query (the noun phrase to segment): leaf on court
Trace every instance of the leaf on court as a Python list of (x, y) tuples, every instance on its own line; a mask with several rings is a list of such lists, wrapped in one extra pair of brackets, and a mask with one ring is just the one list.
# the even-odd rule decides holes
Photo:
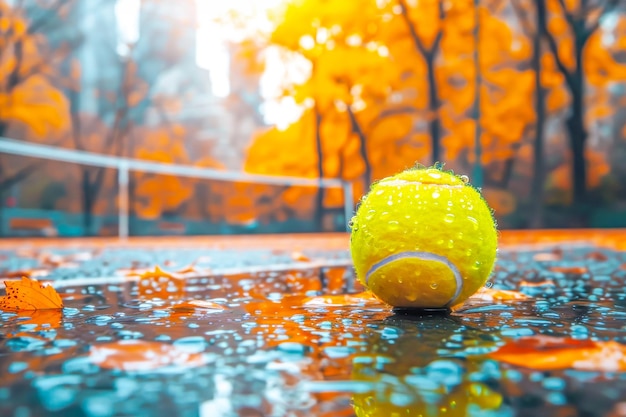
[(374, 303), (376, 304), (381, 303), (371, 292), (367, 291), (361, 293), (353, 294), (333, 295), (329, 295), (310, 297), (303, 300), (303, 305), (308, 306), (360, 306)]
[(470, 300), (493, 301), (523, 300), (526, 300), (532, 298), (527, 295), (518, 291), (508, 290), (504, 290), (488, 288), (484, 288), (470, 298)]
[(214, 311), (223, 311), (228, 309), (220, 304), (202, 300), (190, 300), (183, 302), (179, 303), (172, 306), (170, 308), (176, 311), (194, 311), (196, 310), (205, 311), (209, 310)]
[(194, 262), (175, 272), (178, 274), (189, 274), (198, 272), (198, 271), (195, 266), (196, 264), (195, 260)]
[(311, 260), (310, 258), (303, 253), (299, 251), (296, 251), (292, 252), (291, 256), (294, 261), (301, 262), (310, 262)]
[(33, 279), (22, 277), (21, 281), (5, 281), (6, 291), (6, 295), (0, 298), (0, 310), (7, 311), (25, 311), (32, 310), (63, 309), (63, 303), (58, 293), (52, 286), (44, 285)]
[(191, 367), (203, 365), (206, 361), (205, 357), (200, 353), (193, 353), (169, 344), (151, 341), (131, 340), (123, 340), (115, 342), (93, 345), (90, 349), (89, 356), (90, 360), (102, 368), (129, 371), (137, 371), (152, 370), (168, 366), (176, 366)]
[(140, 274), (140, 279), (144, 279), (161, 278), (165, 277), (166, 278), (179, 278), (174, 275), (161, 269), (159, 266), (155, 266), (155, 269), (152, 271), (147, 271)]
[(488, 356), (493, 359), (517, 366), (539, 370), (573, 369), (589, 371), (617, 372), (626, 370), (626, 346), (613, 341), (595, 341), (543, 336), (533, 336), (510, 341)]
[(154, 270), (144, 272), (139, 274), (138, 291), (141, 298), (159, 298), (163, 299), (174, 298), (180, 298), (184, 293), (184, 285), (185, 281), (177, 275), (164, 271), (157, 265)]

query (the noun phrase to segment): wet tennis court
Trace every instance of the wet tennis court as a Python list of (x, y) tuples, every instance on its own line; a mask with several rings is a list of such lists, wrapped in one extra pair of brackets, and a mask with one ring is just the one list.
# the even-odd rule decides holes
[(138, 240), (125, 244), (102, 240), (3, 243), (0, 249), (0, 275), (6, 280), (29, 277), (52, 282), (64, 301), (64, 309), (0, 313), (0, 417), (228, 416), (626, 416), (626, 360), (620, 347), (626, 343), (626, 245), (621, 231), (609, 233), (521, 235), (503, 233), (496, 269), (485, 290), (453, 313), (393, 311), (367, 294), (354, 280), (345, 234), (220, 239)]

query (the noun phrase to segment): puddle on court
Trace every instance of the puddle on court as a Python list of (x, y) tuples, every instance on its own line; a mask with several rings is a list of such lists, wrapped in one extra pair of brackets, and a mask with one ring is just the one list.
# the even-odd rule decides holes
[[(56, 283), (66, 306), (63, 311), (0, 313), (0, 415), (9, 417), (72, 416), (110, 417), (115, 416), (410, 416), (626, 416), (626, 373), (574, 370), (539, 370), (502, 363), (488, 356), (508, 341), (536, 335), (626, 343), (626, 254), (606, 249), (574, 247), (539, 251), (501, 251), (492, 282), (495, 288), (515, 290), (531, 297), (527, 300), (475, 301), (450, 314), (407, 314), (390, 310), (352, 285), (351, 267), (342, 265), (348, 255), (344, 252), (305, 254), (296, 259), (292, 254), (263, 251), (204, 253), (179, 250), (152, 252), (141, 251), (89, 253), (74, 251), (47, 253), (47, 263), (36, 253), (2, 252), (3, 276), (28, 269)], [(201, 270), (200, 255), (212, 271), (231, 268), (229, 273), (186, 278), (183, 283), (162, 281), (155, 287), (136, 280), (120, 279), (119, 270), (167, 264), (166, 259), (176, 259), (178, 266), (194, 264)], [(91, 276), (98, 285), (73, 285), (75, 277)], [(233, 273), (237, 266), (272, 271)], [(106, 284), (98, 278), (106, 274), (119, 276)], [(300, 261), (318, 260), (308, 268)], [(191, 300), (203, 300), (197, 304), (184, 303)]]

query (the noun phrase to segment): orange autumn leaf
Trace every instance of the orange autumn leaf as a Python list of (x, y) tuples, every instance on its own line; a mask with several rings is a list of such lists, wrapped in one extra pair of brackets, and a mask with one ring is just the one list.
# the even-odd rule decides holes
[(172, 306), (169, 308), (177, 311), (198, 310), (215, 310), (222, 311), (228, 309), (220, 304), (202, 300), (191, 300), (183, 302), (179, 303)]
[(489, 288), (484, 288), (470, 298), (470, 300), (493, 301), (523, 300), (529, 299), (530, 297), (518, 291), (506, 290), (495, 289)]
[(329, 295), (310, 297), (303, 300), (303, 305), (308, 306), (348, 306), (363, 305), (381, 302), (370, 292), (366, 291), (361, 293), (355, 294), (333, 295)]
[(196, 262), (195, 261), (185, 267), (175, 272), (178, 274), (181, 274), (194, 273), (199, 271), (195, 268), (195, 264)]
[(147, 341), (133, 340), (122, 340), (116, 342), (93, 345), (89, 352), (89, 358), (101, 368), (122, 370), (127, 371), (133, 371), (152, 370), (168, 366), (178, 366), (191, 367), (203, 365), (205, 362), (204, 356), (200, 353), (191, 353), (175, 346), (164, 343)]
[(303, 262), (307, 262), (311, 261), (311, 259), (303, 253), (299, 251), (296, 251), (292, 252), (291, 256), (294, 261)]
[(159, 278), (163, 277), (172, 278), (179, 278), (177, 277), (176, 277), (172, 274), (163, 270), (157, 265), (153, 271), (147, 271), (140, 274), (140, 279), (144, 279)]
[(510, 341), (488, 356), (493, 359), (513, 365), (540, 370), (573, 369), (592, 371), (602, 371), (613, 372), (626, 371), (626, 346), (613, 341), (596, 341), (544, 336), (533, 336)]
[(51, 285), (44, 285), (35, 280), (26, 277), (22, 277), (21, 281), (5, 281), (6, 291), (6, 295), (0, 298), (0, 310), (7, 311), (21, 311), (34, 310), (57, 309), (63, 308), (63, 303), (57, 291)]
[(147, 271), (139, 274), (138, 290), (141, 298), (159, 298), (164, 299), (181, 297), (184, 293), (184, 280), (176, 275), (162, 270), (158, 265), (153, 271)]

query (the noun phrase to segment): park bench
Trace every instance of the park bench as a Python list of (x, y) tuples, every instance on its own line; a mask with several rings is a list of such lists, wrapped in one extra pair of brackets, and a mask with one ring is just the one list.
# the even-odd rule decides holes
[(52, 221), (46, 218), (11, 218), (9, 221), (9, 228), (11, 232), (15, 232), (16, 235), (23, 236), (57, 236), (57, 229)]

